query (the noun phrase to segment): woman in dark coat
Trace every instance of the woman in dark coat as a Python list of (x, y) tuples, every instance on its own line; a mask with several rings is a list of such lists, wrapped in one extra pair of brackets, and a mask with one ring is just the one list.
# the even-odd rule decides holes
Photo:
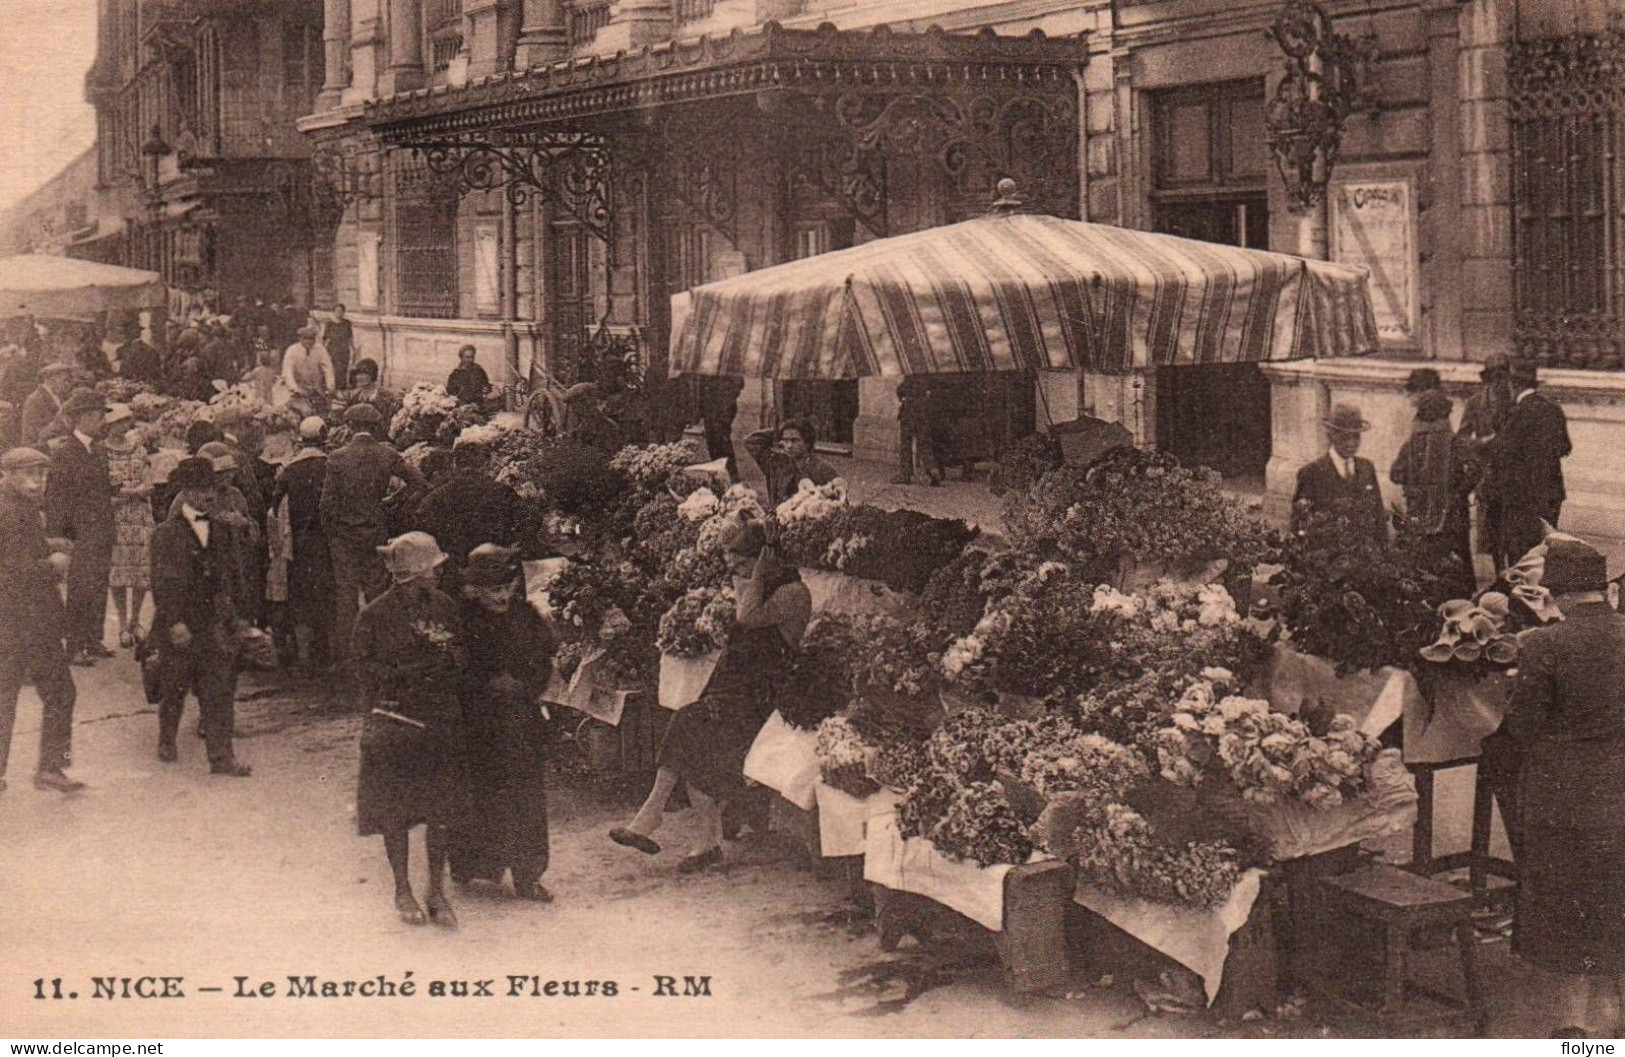
[[(413, 925), (432, 921), (453, 928), (457, 920), (442, 887), (449, 845), (448, 828), (465, 818), (467, 792), (462, 750), (464, 724), (458, 690), (465, 657), (457, 604), (436, 588), (436, 571), (445, 558), (434, 538), (423, 533), (408, 533), (379, 548), (394, 585), (360, 611), (353, 630), (352, 655), (364, 707), (356, 817), (360, 835), (382, 835), (395, 883), (395, 905), (403, 921)], [(416, 901), (409, 881), (409, 831), (414, 825), (425, 824), (429, 882), (425, 911)]]
[(743, 790), (743, 764), (752, 744), (775, 707), (775, 691), (811, 619), (812, 595), (795, 570), (780, 565), (761, 522), (731, 522), (724, 548), (737, 595), (736, 626), (700, 699), (675, 714), (661, 747), (654, 790), (631, 822), (610, 832), (612, 841), (654, 855), (661, 847), (650, 836), (661, 824), (666, 802), (680, 780), (686, 783), (693, 808), (701, 820), (697, 849), (685, 856), (678, 868), (688, 873), (722, 862), (722, 804), (736, 799)]
[(1416, 416), (1411, 433), (1390, 467), (1390, 480), (1403, 488), (1407, 521), (1424, 542), (1429, 563), (1444, 569), (1453, 556), (1460, 562), (1457, 577), (1462, 595), (1471, 595), (1476, 588), (1470, 537), (1470, 496), (1479, 478), (1473, 442), (1452, 432), (1449, 422), (1453, 407), (1450, 398), (1437, 388), (1416, 394)]
[(1607, 1021), (1607, 1006), (1625, 999), (1625, 617), (1607, 606), (1605, 560), (1601, 554), (1579, 541), (1555, 538), (1549, 543), (1543, 579), (1566, 617), (1561, 623), (1529, 632), (1523, 639), (1506, 728), (1522, 752), (1519, 792), (1520, 872), (1514, 949), (1521, 957), (1556, 976), (1559, 986), (1556, 1037), (1618, 1037), (1618, 1024)]
[(470, 553), (461, 575), (461, 623), (468, 660), (461, 684), (470, 797), (469, 817), (451, 831), (450, 863), (453, 879), (461, 883), (479, 880), (501, 885), (505, 872), (512, 871), (515, 896), (551, 903), (553, 897), (541, 880), (550, 860), (545, 778), (545, 726), (538, 701), (550, 680), (556, 640), (550, 622), (526, 600), (517, 550), (484, 543)]

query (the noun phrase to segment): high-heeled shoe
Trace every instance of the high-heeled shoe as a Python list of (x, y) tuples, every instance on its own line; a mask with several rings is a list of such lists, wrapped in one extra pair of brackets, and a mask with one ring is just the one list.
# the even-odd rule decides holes
[(410, 925), (425, 925), (429, 919), (410, 891), (396, 895), (395, 904), (399, 916), (402, 921)]
[(681, 873), (696, 873), (722, 863), (724, 856), (722, 848), (717, 845), (703, 851), (689, 853), (681, 857), (676, 869)]
[(426, 902), (427, 913), (430, 921), (436, 925), (446, 928), (453, 929), (457, 928), (458, 922), (450, 902), (443, 893), (436, 892), (429, 895)]

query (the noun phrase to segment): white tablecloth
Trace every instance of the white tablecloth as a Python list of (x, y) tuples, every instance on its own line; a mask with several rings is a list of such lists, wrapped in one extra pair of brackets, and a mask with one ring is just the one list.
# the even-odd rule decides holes
[(1226, 901), (1218, 907), (1207, 909), (1170, 905), (1121, 895), (1079, 880), (1073, 899), (1147, 945), (1178, 962), (1202, 978), (1210, 1006), (1220, 989), (1231, 936), (1247, 922), (1260, 891), (1264, 870), (1252, 869), (1244, 873)]
[(759, 733), (746, 758), (744, 769), (745, 777), (777, 792), (803, 811), (812, 811), (817, 804), (815, 789), (821, 775), (816, 752), (817, 732), (812, 730), (798, 730), (792, 727), (775, 711)]
[(865, 855), (867, 823), (878, 814), (891, 818), (900, 796), (892, 790), (882, 789), (863, 799), (859, 799), (819, 781), (815, 789), (820, 831), (820, 852), (825, 858)]
[(866, 829), (864, 879), (893, 890), (921, 895), (950, 908), (993, 931), (1003, 931), (1004, 880), (1013, 866), (1006, 864), (985, 867), (947, 857), (923, 838), (903, 839), (898, 832), (894, 812), (869, 818)]

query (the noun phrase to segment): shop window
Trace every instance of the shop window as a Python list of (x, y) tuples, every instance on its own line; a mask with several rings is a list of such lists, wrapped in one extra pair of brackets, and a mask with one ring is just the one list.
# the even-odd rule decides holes
[(1263, 121), (1264, 94), (1262, 81), (1253, 80), (1212, 84), (1157, 93), (1153, 100), (1155, 189), (1161, 193), (1184, 188), (1217, 187), (1238, 184), (1255, 184), (1262, 190), (1266, 166)]

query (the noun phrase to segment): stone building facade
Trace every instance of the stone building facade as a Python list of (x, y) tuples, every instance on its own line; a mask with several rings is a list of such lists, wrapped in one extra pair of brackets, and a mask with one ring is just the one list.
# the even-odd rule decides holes
[[(323, 213), (313, 271), (317, 301), (344, 300), (393, 384), (441, 379), (466, 341), (514, 381), (538, 371), (567, 379), (580, 346), (600, 327), (637, 334), (656, 368), (663, 354), (668, 296), (700, 282), (977, 213), (994, 178), (1015, 175), (1048, 211), (1095, 221), (1343, 260), (1370, 266), (1383, 346), (1361, 361), (1168, 369), (1123, 377), (1060, 375), (1006, 379), (964, 395), (973, 448), (1082, 411), (1122, 421), (1144, 440), (1264, 483), (1279, 508), (1299, 466), (1322, 450), (1319, 423), (1334, 400), (1355, 399), (1375, 425), (1366, 450), (1385, 469), (1408, 429), (1402, 379), (1420, 361), (1439, 365), (1450, 389), (1463, 393), (1490, 352), (1531, 351), (1548, 362), (1548, 388), (1568, 406), (1578, 451), (1569, 464), (1572, 525), (1612, 535), (1622, 332), (1620, 85), (1619, 0), (1322, 0), (1336, 32), (1358, 45), (1367, 70), (1323, 204), (1298, 214), (1267, 147), (1266, 114), (1284, 72), (1282, 49), (1266, 35), (1283, 0), (326, 0), (324, 85), (315, 112), (299, 125), (313, 141)], [(976, 95), (952, 76), (958, 69), (1046, 71), (1044, 135), (983, 151), (969, 171), (941, 165), (945, 107)], [(740, 428), (803, 412), (861, 456), (888, 458), (896, 443), (894, 383), (748, 385)], [(811, 85), (845, 67), (841, 55), (874, 71), (917, 63), (905, 121), (844, 116)], [(807, 53), (808, 84), (786, 82), (799, 48)]]
[(309, 142), (296, 130), (295, 120), (313, 109), (322, 74), (321, 0), (99, 0), (97, 58), (87, 77), (86, 92), (97, 113), (96, 174), (99, 214), (94, 230), (69, 252), (160, 272), (172, 287), (273, 300), (288, 297), (309, 304), (311, 293), (309, 215), (313, 207), (308, 169)]

